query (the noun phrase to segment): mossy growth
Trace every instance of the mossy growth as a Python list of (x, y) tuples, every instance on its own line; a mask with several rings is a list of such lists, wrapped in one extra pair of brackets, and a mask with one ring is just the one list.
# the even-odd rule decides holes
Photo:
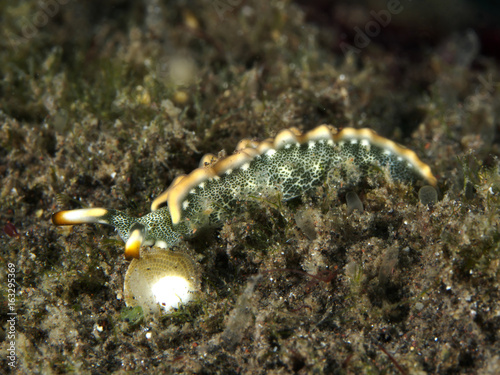
[[(453, 239), (449, 237), (447, 242), (452, 245), (459, 257), (455, 263), (458, 271), (461, 275), (475, 277), (474, 274), (484, 275), (495, 278), (499, 276), (500, 236), (500, 180), (499, 165), (496, 159), (493, 166), (483, 166), (476, 158), (468, 157), (463, 161), (464, 171), (464, 184), (473, 183), (475, 193), (472, 197), (464, 190), (463, 194), (464, 204), (461, 211), (462, 215), (462, 236)], [(477, 220), (478, 209), (471, 210), (471, 205), (473, 201), (479, 202), (483, 213), (481, 220)]]
[(135, 326), (143, 322), (144, 320), (144, 314), (143, 310), (141, 306), (135, 306), (133, 307), (125, 307), (121, 310), (120, 315), (120, 319), (127, 322), (133, 326)]
[[(343, 31), (353, 30), (351, 13), (370, 15), (370, 2), (334, 4), (327, 13), (312, 3), (304, 9), (288, 1), (253, 1), (229, 6), (221, 15), (211, 2), (154, 2), (42, 2), (60, 4), (58, 12), (14, 49), (7, 38), (22, 35), (22, 28), (41, 9), (42, 1), (1, 2), (4, 37), (0, 55), (3, 76), (0, 103), (0, 222), (15, 224), (19, 238), (0, 233), (0, 261), (16, 264), (19, 373), (119, 372), (192, 373), (386, 373), (499, 373), (498, 341), (499, 323), (498, 242), (498, 144), (499, 72), (497, 60), (485, 55), (493, 28), (482, 28), (477, 38), (484, 48), (469, 48), (474, 29), (448, 37), (462, 25), (471, 26), (471, 16), (483, 3), (443, 1), (440, 7), (429, 7), (427, 2), (406, 2), (405, 11), (392, 18), (391, 25), (358, 54), (344, 56), (338, 47)], [(102, 239), (115, 236), (111, 229), (96, 226), (59, 231), (50, 224), (50, 214), (63, 207), (56, 195), (64, 192), (72, 201), (68, 208), (95, 207), (126, 208), (134, 217), (148, 212), (150, 202), (178, 175), (193, 171), (204, 152), (232, 151), (241, 138), (261, 139), (295, 125), (305, 132), (322, 123), (371, 128), (417, 152), (439, 178), (439, 200), (430, 206), (418, 203), (418, 186), (391, 184), (379, 170), (362, 180), (348, 165), (312, 194), (276, 207), (263, 201), (228, 219), (222, 229), (189, 241), (203, 272), (200, 300), (192, 302), (176, 317), (141, 322), (139, 312), (125, 312), (123, 296), (123, 280), (127, 267), (121, 247)], [(264, 276), (252, 296), (250, 323), (232, 350), (203, 351), (222, 334), (250, 276), (260, 273)], [(158, 79), (158, 65), (179, 53), (194, 63), (192, 83), (179, 87), (170, 76)], [(453, 30), (440, 23), (441, 33), (415, 44), (414, 31), (424, 19), (446, 20), (450, 9), (466, 11), (468, 19), (453, 17)], [(314, 275), (336, 268), (337, 276), (332, 282), (309, 285), (310, 278), (286, 269), (300, 270)], [(365, 209), (347, 214), (345, 195), (355, 190)], [(398, 248), (397, 264), (384, 256), (391, 247)], [(84, 290), (89, 277), (95, 277), (103, 286)], [(395, 26), (400, 31), (387, 47), (387, 36)], [(400, 371), (379, 346), (383, 346), (404, 370)], [(139, 323), (134, 326), (120, 319), (122, 313)], [(298, 214), (308, 217), (305, 225), (295, 221)]]

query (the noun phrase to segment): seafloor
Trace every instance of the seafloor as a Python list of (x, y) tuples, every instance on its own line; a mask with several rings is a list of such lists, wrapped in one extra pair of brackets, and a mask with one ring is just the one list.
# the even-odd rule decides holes
[[(1, 371), (12, 371), (6, 352), (14, 341), (16, 374), (192, 373), (251, 374), (500, 374), (499, 208), (500, 80), (498, 47), (500, 39), (493, 2), (445, 1), (294, 2), (257, 0), (163, 1), (1, 1), (0, 81), (0, 255)], [(438, 202), (418, 197), (419, 186), (391, 182), (383, 173), (355, 179), (341, 167), (325, 185), (299, 199), (284, 203), (264, 201), (229, 219), (221, 229), (206, 232), (176, 247), (195, 257), (202, 280), (196, 300), (172, 314), (152, 320), (125, 306), (122, 288), (127, 265), (121, 244), (112, 228), (94, 225), (57, 228), (49, 221), (56, 210), (93, 206), (120, 209), (137, 216), (147, 213), (151, 202), (176, 176), (193, 170), (204, 153), (231, 152), (240, 138), (264, 139), (291, 125), (305, 131), (323, 123), (341, 127), (368, 127), (416, 151), (438, 177)], [(8, 302), (7, 264), (15, 266), (15, 304)], [(346, 192), (356, 192), (365, 207), (361, 212), (346, 206)], [(373, 22), (389, 7), (396, 11), (377, 28)], [(17, 313), (14, 340), (9, 339), (11, 311)], [(368, 27), (372, 36), (366, 40), (355, 33)]]

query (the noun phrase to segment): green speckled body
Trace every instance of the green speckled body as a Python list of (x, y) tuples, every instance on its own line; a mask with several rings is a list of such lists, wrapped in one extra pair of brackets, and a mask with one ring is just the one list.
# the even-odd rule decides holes
[(180, 223), (173, 226), (168, 208), (164, 207), (136, 220), (146, 226), (146, 244), (156, 241), (164, 242), (167, 248), (178, 242), (182, 236), (190, 236), (196, 228), (219, 225), (240, 206), (242, 202), (261, 197), (280, 196), (284, 201), (296, 197), (324, 182), (329, 171), (350, 162), (363, 172), (372, 164), (386, 169), (393, 179), (411, 182), (420, 177), (414, 166), (396, 154), (378, 146), (370, 144), (366, 141), (353, 140), (336, 143), (330, 140), (318, 140), (305, 143), (288, 144), (277, 150), (270, 150), (264, 154), (256, 157), (251, 161), (238, 169), (229, 171), (218, 177), (206, 180), (190, 191), (182, 203), (182, 219)]

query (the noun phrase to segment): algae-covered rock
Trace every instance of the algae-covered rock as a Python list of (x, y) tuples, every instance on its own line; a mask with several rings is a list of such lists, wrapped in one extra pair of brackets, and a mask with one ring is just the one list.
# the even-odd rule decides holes
[[(430, 2), (390, 1), (326, 2), (252, 1), (103, 2), (50, 1), (0, 2), (2, 18), (0, 105), (0, 267), (2, 271), (0, 300), (2, 353), (14, 353), (14, 361), (3, 355), (1, 367), (12, 373), (336, 373), (499, 373), (500, 294), (499, 159), (500, 72), (498, 65), (498, 6), (487, 2), (447, 1), (431, 7)], [(122, 245), (111, 228), (91, 225), (60, 229), (50, 224), (51, 213), (63, 209), (107, 206), (137, 217), (148, 212), (151, 202), (178, 176), (193, 171), (204, 154), (229, 155), (240, 139), (263, 140), (293, 125), (305, 133), (321, 124), (357, 128), (368, 127), (416, 152), (438, 178), (437, 188), (391, 181), (382, 170), (371, 169), (358, 173), (348, 161), (328, 173), (326, 185), (286, 203), (271, 196), (247, 202), (218, 229), (207, 229), (172, 250), (191, 256), (201, 280), (195, 300), (162, 317), (150, 317), (126, 307), (123, 286), (128, 263), (123, 257)]]

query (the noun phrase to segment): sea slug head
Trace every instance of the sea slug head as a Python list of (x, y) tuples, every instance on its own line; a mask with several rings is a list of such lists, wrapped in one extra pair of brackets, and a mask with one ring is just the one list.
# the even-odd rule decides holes
[(125, 242), (125, 256), (127, 260), (136, 259), (140, 259), (140, 251), (141, 247), (155, 245), (159, 247), (166, 248), (179, 241), (181, 236), (178, 232), (173, 230), (171, 218), (167, 208), (163, 208), (144, 216), (140, 218), (135, 218), (117, 210), (101, 208), (86, 208), (73, 210), (61, 211), (56, 213), (52, 216), (52, 220), (55, 225), (71, 225), (91, 223), (105, 224), (110, 225), (116, 228), (120, 236)]

